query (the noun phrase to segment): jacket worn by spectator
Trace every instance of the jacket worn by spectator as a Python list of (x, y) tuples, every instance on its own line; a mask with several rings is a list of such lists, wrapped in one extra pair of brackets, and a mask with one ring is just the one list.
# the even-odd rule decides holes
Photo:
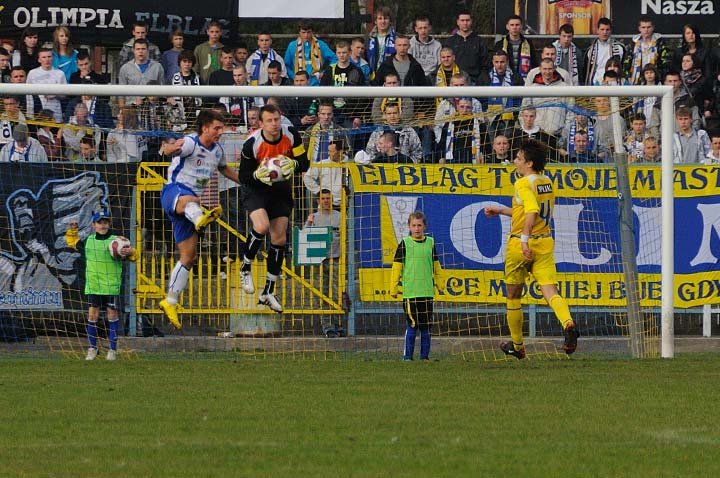
[[(560, 136), (564, 127), (566, 126), (566, 121), (572, 114), (561, 106), (544, 106), (547, 104), (570, 104), (571, 99), (563, 98), (551, 97), (553, 98), (525, 98), (522, 103), (522, 108), (535, 107), (537, 112), (535, 124), (539, 126), (542, 130), (554, 136)], [(537, 74), (530, 86), (540, 88), (546, 86), (562, 86), (565, 84), (560, 74), (555, 70), (551, 82), (546, 84), (543, 79), (541, 74)]]
[[(374, 75), (377, 70), (387, 58), (394, 56), (395, 52), (395, 39), (397, 34), (394, 28), (391, 28), (384, 37), (380, 37), (376, 26), (371, 32), (368, 37), (366, 55), (370, 70), (370, 79), (374, 81)], [(381, 49), (380, 42), (383, 41), (383, 45)]]
[(561, 44), (559, 39), (552, 42), (556, 49), (555, 64), (559, 71), (561, 69), (569, 73), (569, 82), (566, 78), (566, 84), (573, 86), (579, 86), (583, 84), (584, 64), (584, 56), (582, 51), (572, 42), (569, 47), (564, 48)]
[[(486, 85), (488, 80), (488, 71), (490, 63), (487, 48), (483, 40), (473, 31), (467, 37), (463, 37), (457, 33), (448, 38), (444, 42), (444, 46), (452, 49), (455, 56), (455, 61), (468, 75), (473, 85)], [(511, 52), (508, 52), (510, 62)]]
[(337, 57), (331, 48), (323, 41), (313, 36), (311, 41), (303, 42), (300, 37), (290, 43), (285, 53), (284, 60), (288, 76), (293, 81), (296, 71), (307, 70), (310, 79), (309, 86), (315, 86), (319, 85), (320, 77), (325, 65), (337, 62)]
[[(680, 90), (673, 100), (675, 112), (682, 107), (688, 108), (691, 112), (692, 124), (693, 128), (697, 130), (701, 128), (703, 119), (701, 118), (698, 107), (685, 86), (681, 84)], [(661, 116), (660, 111), (661, 103), (660, 101), (656, 101), (653, 108), (658, 110), (658, 115)]]
[(514, 44), (508, 35), (507, 35), (494, 44), (494, 51), (503, 50), (508, 54), (508, 63), (507, 67), (512, 70), (515, 75), (519, 75), (523, 83), (527, 77), (529, 72), (536, 64), (533, 54), (532, 46), (528, 40), (522, 34), (518, 43)]
[(600, 41), (597, 37), (592, 41), (585, 53), (585, 72), (584, 77), (586, 85), (600, 84), (605, 70), (605, 65), (608, 59), (615, 57), (623, 63), (626, 55), (626, 48), (620, 41), (611, 37), (606, 41)]
[(0, 151), (0, 162), (48, 162), (48, 158), (44, 148), (37, 139), (28, 136), (26, 146), (23, 148), (19, 146), (16, 141), (12, 141), (4, 145)]
[(678, 132), (673, 133), (673, 151), (674, 163), (680, 164), (703, 163), (711, 149), (710, 139), (706, 131), (693, 129), (689, 135), (682, 134)]
[(222, 43), (218, 42), (214, 45), (210, 45), (207, 41), (201, 44), (196, 46), (194, 50), (194, 53), (196, 60), (194, 67), (195, 72), (199, 74), (202, 85), (207, 85), (210, 77), (211, 73), (219, 68), (219, 60), (218, 58), (220, 50), (224, 47)]
[(374, 163), (375, 158), (379, 153), (377, 145), (378, 140), (382, 134), (389, 130), (394, 130), (397, 140), (397, 151), (409, 157), (415, 163), (421, 163), (423, 155), (422, 143), (414, 129), (410, 127), (392, 126), (385, 125), (374, 131), (371, 135), (365, 150), (366, 153)]
[[(118, 77), (118, 84), (123, 85), (146, 85), (151, 81), (155, 81), (159, 84), (163, 84), (164, 80), (164, 71), (161, 64), (155, 60), (150, 60), (145, 65), (141, 66), (137, 64), (133, 60), (124, 64), (121, 68)], [(126, 97), (126, 101), (129, 103), (135, 103), (139, 97)]]
[[(133, 60), (134, 56), (133, 51), (135, 40), (135, 38), (129, 38), (123, 45), (118, 55), (118, 66), (120, 68), (129, 61)], [(153, 60), (159, 62), (162, 55), (158, 46), (148, 40), (148, 57)]]
[(282, 56), (272, 48), (270, 48), (267, 53), (263, 53), (259, 48), (249, 56), (245, 64), (249, 84), (253, 86), (262, 85), (268, 81), (267, 67), (271, 61), (278, 61), (281, 66), (281, 77), (287, 77), (287, 70)]
[(281, 108), (284, 114), (287, 118), (298, 131), (302, 131), (308, 128), (309, 125), (305, 125), (301, 123), (301, 119), (309, 114), (310, 107), (312, 103), (318, 101), (313, 98), (307, 97), (283, 97), (281, 100)]
[[(411, 55), (408, 54), (409, 68), (404, 78), (401, 78), (401, 86), (426, 86), (428, 85), (426, 76), (423, 68), (419, 62)], [(394, 56), (385, 60), (376, 72), (373, 84), (375, 86), (381, 86), (384, 84), (386, 75), (392, 73), (396, 74), (400, 77), (397, 68), (398, 63)]]
[[(342, 189), (345, 184), (345, 169), (338, 167), (333, 167), (311, 166), (302, 178), (304, 186), (314, 195), (318, 195), (322, 189), (327, 189), (331, 191), (333, 199), (333, 206), (338, 207), (341, 205), (342, 197)], [(339, 163), (327, 158), (318, 162), (319, 165), (330, 164), (339, 164), (348, 162), (347, 156), (343, 155), (342, 159)]]
[[(110, 129), (115, 127), (111, 108), (106, 98), (91, 97), (85, 103), (88, 108), (88, 117), (91, 123), (96, 125), (101, 128)], [(77, 104), (83, 102), (82, 97), (76, 97), (68, 102), (65, 111), (66, 123), (74, 114), (75, 108)]]
[(640, 84), (642, 77), (641, 71), (644, 66), (648, 64), (654, 64), (658, 69), (658, 75), (662, 78), (667, 70), (665, 69), (669, 66), (670, 54), (661, 35), (657, 33), (653, 33), (649, 42), (644, 42), (640, 34), (633, 36), (630, 51), (626, 58), (625, 68), (629, 84), (634, 85)]
[(412, 57), (416, 59), (423, 69), (424, 73), (426, 77), (432, 73), (439, 65), (440, 50), (442, 49), (442, 44), (436, 39), (430, 36), (428, 42), (422, 42), (417, 35), (410, 38), (410, 47), (408, 52)]

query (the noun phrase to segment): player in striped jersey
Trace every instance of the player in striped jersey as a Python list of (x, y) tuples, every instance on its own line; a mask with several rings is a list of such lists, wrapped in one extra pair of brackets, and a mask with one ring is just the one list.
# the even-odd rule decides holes
[(227, 165), (223, 149), (218, 143), (224, 127), (224, 118), (222, 114), (212, 110), (202, 110), (197, 116), (197, 132), (186, 136), (165, 148), (165, 154), (173, 156), (168, 172), (168, 179), (161, 192), (161, 201), (163, 209), (173, 224), (173, 232), (180, 256), (169, 277), (167, 295), (159, 304), (169, 320), (177, 329), (181, 328), (178, 312), (178, 298), (187, 285), (190, 270), (196, 262), (198, 234), (223, 213), (220, 205), (210, 210), (202, 210), (200, 203), (200, 197), (215, 170), (234, 181), (239, 182), (238, 172)]
[[(275, 295), (275, 284), (280, 275), (285, 253), (289, 218), (294, 205), (292, 191), (292, 177), (295, 172), (307, 172), (309, 165), (307, 155), (300, 136), (294, 128), (281, 125), (281, 111), (273, 105), (265, 105), (260, 110), (259, 116), (261, 128), (252, 134), (243, 145), (239, 170), (240, 179), (245, 186), (243, 190), (243, 201), (252, 223), (252, 229), (247, 236), (241, 269), (242, 289), (249, 294), (253, 294), (255, 290), (251, 272), (251, 265), (265, 236), (270, 233), (270, 244), (267, 251), (267, 280), (264, 288), (257, 301), (279, 313), (284, 310)], [(262, 162), (272, 158), (279, 158), (281, 171), (285, 180), (273, 183), (268, 169)]]
[(511, 217), (511, 233), (508, 240), (505, 267), (505, 279), (507, 291), (507, 319), (512, 341), (502, 342), (500, 348), (507, 355), (512, 355), (519, 359), (525, 358), (526, 354), (522, 333), (523, 317), (521, 306), (521, 293), (527, 277), (530, 272), (540, 287), (544, 298), (555, 313), (563, 328), (565, 340), (563, 347), (565, 353), (571, 354), (576, 350), (578, 334), (565, 299), (558, 294), (556, 282), (556, 270), (553, 253), (554, 245), (551, 229), (554, 205), (554, 195), (551, 180), (543, 174), (549, 150), (544, 144), (534, 140), (525, 140), (521, 144), (514, 162), (519, 177), (515, 183), (511, 208), (504, 206), (492, 206), (484, 208), (486, 216), (491, 217), (501, 214)]

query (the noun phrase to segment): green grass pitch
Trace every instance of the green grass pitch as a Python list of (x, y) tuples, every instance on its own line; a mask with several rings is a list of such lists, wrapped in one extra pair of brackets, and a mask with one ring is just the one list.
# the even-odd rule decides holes
[(282, 359), (193, 360), (127, 359), (116, 362), (57, 359), (3, 359), (0, 373), (0, 476), (17, 477), (419, 477), (546, 476), (671, 477), (720, 475), (720, 368), (717, 355), (681, 355), (672, 360), (629, 360), (587, 357), (571, 360), (512, 361), (486, 364), (449, 359), (430, 363), (389, 361)]

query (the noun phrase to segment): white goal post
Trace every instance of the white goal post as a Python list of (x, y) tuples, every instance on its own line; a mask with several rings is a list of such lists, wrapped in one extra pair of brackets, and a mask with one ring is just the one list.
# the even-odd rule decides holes
[[(68, 85), (1, 84), (0, 91), (3, 95), (75, 95), (188, 97), (207, 96), (256, 97), (261, 96), (334, 98), (340, 96), (347, 98), (404, 97), (420, 98), (455, 97), (467, 97), (474, 98), (499, 96), (498, 87), (449, 87), (440, 89), (436, 87), (347, 87), (340, 90), (336, 87), (306, 87), (284, 86), (279, 87), (223, 86), (178, 86)], [(562, 87), (545, 87), (504, 87), (500, 95), (504, 97), (524, 98), (605, 97), (611, 98), (624, 97), (661, 97), (661, 135), (662, 151), (661, 197), (662, 205), (661, 326), (661, 357), (672, 358), (674, 354), (674, 260), (673, 159), (672, 142), (674, 115), (672, 86), (594, 86)]]

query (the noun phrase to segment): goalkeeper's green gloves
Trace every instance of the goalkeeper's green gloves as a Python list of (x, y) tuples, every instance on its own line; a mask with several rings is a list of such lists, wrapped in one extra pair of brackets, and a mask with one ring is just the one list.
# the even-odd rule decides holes
[(79, 228), (77, 224), (72, 224), (67, 230), (65, 234), (65, 240), (68, 246), (73, 249), (76, 249), (78, 244), (80, 240), (79, 232)]
[(287, 157), (283, 157), (280, 162), (280, 168), (283, 176), (287, 179), (292, 176), (294, 172), (298, 165), (298, 162), (295, 160)]
[(264, 165), (259, 166), (253, 174), (253, 176), (256, 180), (269, 186), (272, 185), (272, 180), (270, 176), (270, 172), (266, 165), (262, 164)]

